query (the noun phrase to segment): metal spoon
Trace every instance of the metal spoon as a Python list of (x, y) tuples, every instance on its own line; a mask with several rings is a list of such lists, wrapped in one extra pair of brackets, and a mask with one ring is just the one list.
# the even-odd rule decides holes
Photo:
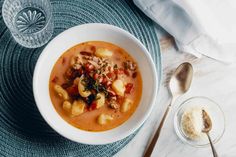
[(206, 133), (207, 136), (209, 140), (211, 146), (212, 152), (214, 157), (218, 157), (217, 153), (215, 149), (211, 139), (209, 133), (212, 128), (212, 122), (208, 114), (205, 110), (202, 110), (203, 121), (204, 127), (202, 130), (202, 132)]
[(172, 76), (169, 83), (169, 89), (172, 95), (172, 97), (171, 101), (166, 110), (158, 128), (150, 144), (145, 153), (144, 157), (150, 157), (161, 132), (164, 122), (171, 107), (171, 106), (176, 99), (180, 96), (187, 92), (191, 84), (193, 75), (193, 69), (191, 64), (187, 62), (185, 62), (178, 66), (176, 70)]

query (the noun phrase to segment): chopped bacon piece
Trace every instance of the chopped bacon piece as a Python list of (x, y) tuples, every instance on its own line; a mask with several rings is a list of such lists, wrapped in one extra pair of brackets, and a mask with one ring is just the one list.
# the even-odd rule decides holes
[(66, 70), (65, 75), (66, 78), (71, 78), (72, 77), (73, 69), (72, 68), (68, 68), (70, 69)]
[(75, 65), (74, 63), (72, 67), (76, 70), (80, 69), (82, 65), (77, 63)]
[(93, 53), (95, 53), (96, 49), (96, 47), (95, 46), (91, 46), (91, 48), (90, 48)]
[(103, 77), (99, 76), (98, 78), (98, 82), (101, 83), (102, 83), (103, 79)]
[(51, 80), (53, 83), (58, 83), (56, 82), (60, 79), (56, 76)]
[(124, 101), (124, 97), (121, 96), (117, 96), (117, 100), (116, 100), (118, 104), (122, 104)]
[(130, 69), (128, 70), (135, 71), (137, 69), (137, 65), (135, 63), (128, 60), (125, 62), (123, 62), (123, 65), (125, 69)]
[(113, 83), (111, 81), (107, 81), (106, 86), (108, 87)]
[(107, 83), (108, 79), (105, 77), (103, 77), (102, 83), (105, 84)]
[(66, 91), (67, 91), (69, 95), (73, 96), (78, 95), (79, 91), (78, 90), (78, 86), (74, 84), (73, 85), (67, 88), (66, 87)]
[(120, 69), (116, 69), (114, 70), (115, 74), (120, 75), (125, 73), (123, 68), (118, 68)]
[(97, 80), (99, 76), (99, 74), (95, 73), (93, 77), (94, 80)]
[(112, 80), (116, 79), (116, 74), (112, 72), (110, 72), (106, 74), (108, 78)]
[(94, 100), (90, 105), (89, 110), (95, 110), (97, 108), (97, 104)]
[(65, 89), (71, 86), (73, 84), (71, 83), (73, 82), (69, 81), (64, 83), (60, 86)]
[(64, 65), (66, 61), (66, 58), (64, 56), (62, 59), (62, 64)]
[(94, 95), (97, 93), (96, 90), (92, 89), (94, 90), (91, 90), (91, 93)]
[(133, 78), (136, 78), (137, 76), (137, 72), (134, 72), (132, 75)]
[(90, 72), (95, 68), (94, 65), (90, 64), (91, 63), (86, 63), (85, 66), (85, 70), (88, 72)]
[(124, 73), (128, 76), (130, 76), (130, 74), (128, 70), (124, 70)]
[(108, 70), (111, 71), (112, 70), (111, 66), (108, 66)]
[(109, 89), (106, 91), (108, 92), (110, 96), (116, 96), (116, 94), (113, 90)]
[(83, 51), (81, 51), (80, 54), (82, 55), (91, 56), (93, 54), (91, 52)]
[(129, 83), (125, 86), (126, 90), (125, 88), (125, 93), (130, 93), (133, 88), (133, 84), (131, 83)]
[(82, 68), (81, 68), (77, 70), (77, 69), (70, 68), (66, 71), (65, 75), (66, 79), (67, 79), (71, 80), (77, 78), (75, 77), (80, 77), (84, 72)]
[(120, 68), (118, 71), (118, 74), (124, 74), (125, 73), (124, 69)]
[(84, 72), (83, 68), (80, 68), (78, 71), (80, 77), (82, 74), (84, 74)]

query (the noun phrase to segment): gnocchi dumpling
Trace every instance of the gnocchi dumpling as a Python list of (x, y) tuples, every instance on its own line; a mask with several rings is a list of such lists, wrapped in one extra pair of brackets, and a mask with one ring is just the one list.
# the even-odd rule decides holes
[(64, 101), (62, 105), (63, 109), (68, 112), (72, 111), (71, 110), (72, 104), (68, 101)]
[(126, 97), (122, 105), (121, 106), (121, 112), (127, 112), (131, 107), (133, 103), (133, 101), (127, 98)]
[(98, 48), (95, 53), (95, 55), (98, 57), (102, 57), (100, 58), (105, 57), (111, 57), (113, 54), (113, 52), (107, 49), (103, 48)]
[(72, 116), (77, 116), (83, 113), (84, 111), (85, 105), (86, 105), (84, 101), (82, 100), (75, 100), (72, 105), (71, 112)]
[(98, 124), (102, 125), (106, 124), (110, 121), (113, 120), (113, 117), (109, 115), (105, 114), (100, 114), (97, 120), (98, 122)]
[(125, 91), (125, 87), (123, 81), (119, 80), (115, 80), (112, 84), (112, 88), (115, 92), (116, 94), (120, 96), (124, 96)]
[(69, 98), (69, 96), (66, 90), (61, 87), (61, 86), (56, 84), (54, 87), (54, 89), (60, 97), (61, 97), (65, 100), (68, 100)]
[(85, 84), (84, 86), (83, 81), (84, 77), (82, 76), (81, 76), (78, 83), (78, 88), (79, 94), (83, 97), (88, 97), (91, 93), (91, 91), (87, 90), (85, 90)]
[(105, 94), (103, 93), (98, 93), (96, 97), (96, 107), (97, 109), (103, 106), (104, 106), (105, 102)]

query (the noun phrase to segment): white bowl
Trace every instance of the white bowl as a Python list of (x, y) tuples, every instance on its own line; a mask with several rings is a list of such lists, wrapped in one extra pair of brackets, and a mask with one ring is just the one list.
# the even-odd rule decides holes
[[(150, 55), (141, 42), (128, 32), (118, 27), (106, 24), (95, 24), (85, 24), (73, 27), (63, 32), (56, 37), (45, 47), (38, 60), (35, 68), (33, 80), (33, 87), (34, 95), (38, 109), (48, 124), (56, 131), (63, 136), (73, 141), (86, 144), (92, 144), (94, 145), (111, 143), (123, 139), (134, 132), (144, 123), (151, 111), (157, 94), (158, 82), (156, 69)], [(49, 95), (49, 79), (52, 68), (59, 57), (67, 50), (75, 45), (87, 41), (106, 41), (118, 45), (127, 51), (137, 62), (142, 76), (143, 84), (142, 98), (139, 105), (133, 115), (123, 124), (111, 130), (100, 132), (91, 132), (78, 129), (71, 125), (61, 118), (54, 108)]]

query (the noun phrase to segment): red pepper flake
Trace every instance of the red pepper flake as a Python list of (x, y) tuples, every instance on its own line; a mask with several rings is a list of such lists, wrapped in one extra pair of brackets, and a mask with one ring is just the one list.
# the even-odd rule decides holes
[(51, 81), (51, 82), (56, 83), (57, 83), (57, 82), (59, 79), (56, 75)]
[(127, 94), (131, 93), (131, 91), (133, 88), (133, 84), (131, 83), (129, 83), (125, 86), (126, 90), (125, 88), (125, 93), (129, 93)]
[(92, 111), (90, 110), (95, 110), (97, 108), (97, 104), (94, 100), (90, 105), (89, 110)]

